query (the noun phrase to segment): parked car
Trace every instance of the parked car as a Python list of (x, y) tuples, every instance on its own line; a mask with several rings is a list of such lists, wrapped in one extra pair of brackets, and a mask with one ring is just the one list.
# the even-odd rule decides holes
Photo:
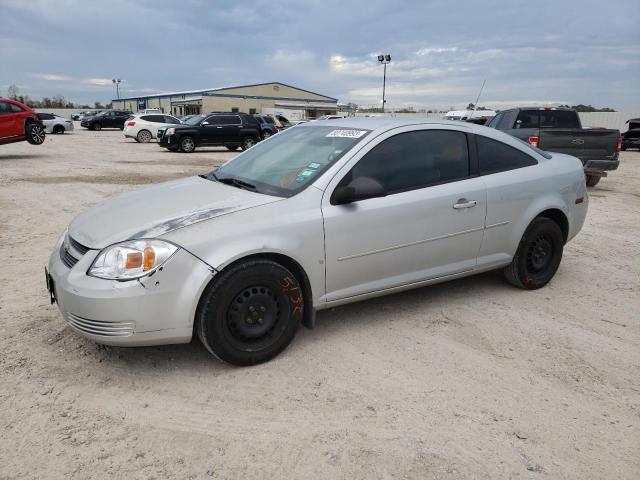
[(57, 115), (49, 113), (37, 113), (38, 118), (41, 120), (46, 132), (56, 134), (62, 134), (66, 131), (73, 131), (74, 129), (73, 121)]
[(273, 117), (277, 128), (280, 130), (283, 130), (292, 126), (292, 123), (285, 117), (281, 115), (274, 115)]
[(622, 139), (621, 150), (625, 151), (630, 148), (636, 148), (640, 149), (640, 118), (634, 118), (636, 119), (631, 119), (625, 122), (629, 124), (628, 130), (622, 134)]
[(93, 116), (83, 118), (81, 122), (82, 127), (98, 131), (104, 128), (117, 128), (124, 129), (124, 124), (127, 119), (132, 113), (131, 111), (117, 110), (112, 110), (99, 113)]
[(56, 301), (64, 318), (75, 331), (97, 342), (125, 346), (189, 342), (195, 334), (212, 354), (235, 365), (249, 365), (267, 361), (286, 349), (301, 322), (312, 327), (317, 310), (496, 269), (503, 269), (507, 281), (522, 289), (537, 289), (549, 283), (560, 265), (564, 245), (582, 229), (588, 201), (581, 161), (569, 155), (543, 152), (497, 130), (459, 122), (436, 122), (379, 117), (342, 119), (299, 125), (256, 145), (207, 175), (179, 179), (109, 199), (77, 216), (58, 240), (49, 261), (47, 278), (51, 301)]
[(129, 117), (127, 121), (123, 132), (125, 137), (134, 139), (140, 143), (148, 143), (153, 139), (157, 138), (157, 133), (159, 128), (165, 128), (172, 125), (180, 125), (182, 121), (170, 115), (158, 114), (137, 114)]
[(78, 121), (88, 112), (84, 111), (81, 111), (81, 112), (74, 114), (71, 115), (71, 120)]
[(501, 130), (531, 144), (536, 147), (545, 150), (573, 155), (582, 161), (587, 179), (587, 185), (591, 187), (596, 185), (602, 177), (607, 176), (607, 172), (618, 168), (622, 140), (619, 129), (583, 128), (578, 113), (574, 110), (566, 108), (534, 107), (532, 108), (516, 108), (499, 112), (491, 121), (488, 126)]
[(39, 145), (43, 143), (45, 139), (45, 131), (41, 121), (34, 110), (22, 103), (12, 99), (0, 98), (0, 144), (12, 143), (22, 141), (26, 141), (35, 145)]
[(159, 145), (173, 151), (181, 151), (187, 153), (193, 152), (197, 147), (206, 146), (226, 146), (231, 152), (240, 148), (246, 150), (261, 140), (260, 126), (257, 120), (251, 115), (243, 113), (209, 113), (190, 118), (181, 124), (174, 127), (158, 129), (158, 141)]
[(265, 139), (275, 134), (279, 131), (276, 125), (275, 121), (273, 117), (269, 115), (256, 114), (254, 117), (260, 125), (261, 135), (262, 139)]
[(78, 117), (77, 119), (73, 119), (76, 120), (82, 121), (87, 118), (91, 117), (103, 112), (103, 110), (96, 110), (94, 111), (89, 111), (81, 112)]

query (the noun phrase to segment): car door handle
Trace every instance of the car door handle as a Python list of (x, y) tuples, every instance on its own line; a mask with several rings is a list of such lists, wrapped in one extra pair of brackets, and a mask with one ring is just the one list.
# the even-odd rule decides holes
[(469, 201), (463, 198), (457, 201), (453, 206), (454, 209), (462, 209), (475, 207), (477, 205), (477, 201), (473, 200)]

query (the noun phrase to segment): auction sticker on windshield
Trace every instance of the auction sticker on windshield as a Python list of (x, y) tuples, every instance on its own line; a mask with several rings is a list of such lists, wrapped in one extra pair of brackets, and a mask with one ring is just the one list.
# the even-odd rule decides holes
[(365, 130), (340, 129), (338, 130), (334, 130), (325, 136), (328, 137), (333, 137), (354, 138), (360, 138), (368, 132)]

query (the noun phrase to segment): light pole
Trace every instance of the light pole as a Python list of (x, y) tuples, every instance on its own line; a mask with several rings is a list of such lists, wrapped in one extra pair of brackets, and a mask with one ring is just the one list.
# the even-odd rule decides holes
[(121, 98), (119, 96), (119, 84), (123, 81), (120, 79), (114, 79), (116, 78), (112, 79), (112, 83), (115, 84), (116, 87), (117, 99)]
[(382, 108), (382, 113), (384, 113), (386, 100), (385, 100), (386, 78), (386, 70), (387, 64), (389, 64), (391, 60), (391, 58), (390, 54), (382, 54), (377, 56), (377, 58), (380, 63), (384, 65), (383, 82)]

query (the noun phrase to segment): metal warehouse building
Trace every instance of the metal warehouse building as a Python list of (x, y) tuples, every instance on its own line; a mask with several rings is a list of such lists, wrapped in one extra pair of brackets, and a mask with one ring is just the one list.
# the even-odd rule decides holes
[(328, 114), (335, 114), (337, 110), (337, 99), (278, 82), (260, 84), (156, 94), (136, 97), (123, 98), (112, 100), (113, 108), (129, 110), (135, 112), (150, 108), (159, 108), (164, 113), (168, 113), (178, 116), (216, 111), (275, 114), (282, 115), (291, 120), (301, 120), (307, 118), (314, 118)]

